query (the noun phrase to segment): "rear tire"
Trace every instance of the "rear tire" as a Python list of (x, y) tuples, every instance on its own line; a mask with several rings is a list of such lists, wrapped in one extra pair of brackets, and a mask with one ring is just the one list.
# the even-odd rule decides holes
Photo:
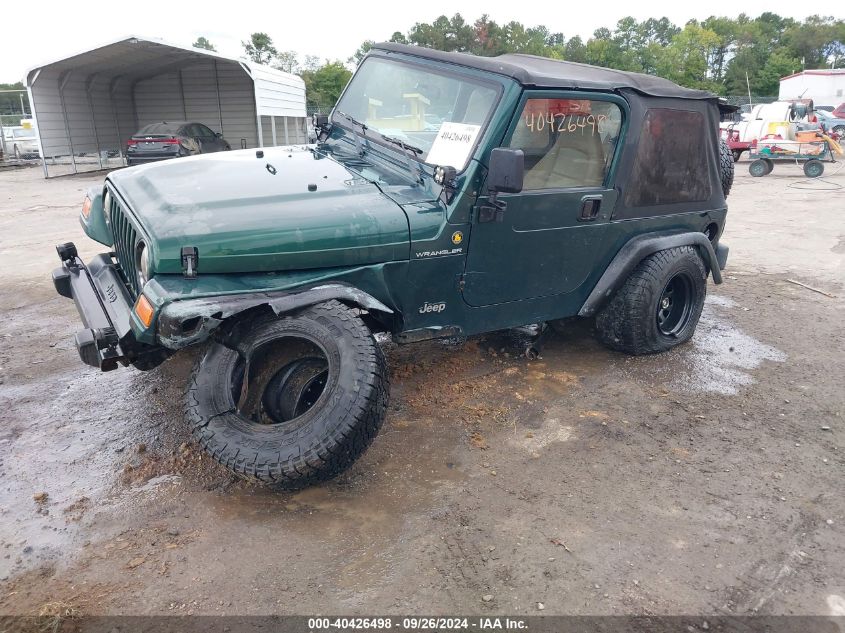
[[(284, 489), (298, 489), (332, 477), (347, 469), (368, 448), (384, 422), (388, 398), (388, 376), (382, 351), (361, 319), (349, 308), (334, 300), (307, 308), (294, 315), (257, 321), (232, 342), (237, 351), (213, 342), (194, 369), (187, 395), (187, 413), (195, 439), (215, 460), (241, 476)], [(244, 379), (250, 385), (244, 394)]]
[(634, 355), (639, 355), (663, 352), (689, 341), (693, 335), (702, 311), (706, 294), (706, 269), (697, 249), (691, 246), (683, 246), (656, 252), (643, 260), (635, 269), (625, 283), (596, 317), (597, 336), (608, 347)]
[(719, 157), (720, 179), (724, 197), (727, 198), (731, 189), (735, 177), (734, 157), (729, 147), (724, 139), (719, 139)]

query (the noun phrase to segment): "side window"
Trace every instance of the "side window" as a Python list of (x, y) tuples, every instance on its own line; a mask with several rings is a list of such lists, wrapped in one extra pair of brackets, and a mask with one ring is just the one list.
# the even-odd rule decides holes
[(577, 99), (527, 99), (508, 146), (524, 150), (525, 166), (524, 190), (602, 186), (613, 158), (622, 123), (622, 112), (617, 104), (605, 101)]
[(200, 124), (196, 124), (200, 136), (204, 138), (213, 138), (215, 135), (213, 131), (209, 128), (204, 125)]
[(701, 112), (666, 109), (650, 109), (645, 116), (629, 187), (625, 198), (626, 206), (637, 207), (709, 200), (711, 194), (710, 172), (707, 148), (709, 129)]

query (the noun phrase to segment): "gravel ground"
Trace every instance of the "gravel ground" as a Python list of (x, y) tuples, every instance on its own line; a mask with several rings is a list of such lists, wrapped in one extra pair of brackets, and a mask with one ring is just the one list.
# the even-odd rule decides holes
[(392, 397), (386, 426), (364, 458), (338, 480), (295, 494), (270, 493), (235, 480), (189, 443), (181, 395), (195, 355), (185, 352), (151, 373), (125, 370), (102, 374), (81, 364), (70, 340), (79, 323), (73, 303), (56, 296), (49, 279), (56, 242), (75, 240), (86, 258), (100, 248), (82, 235), (77, 218), (83, 192), (103, 175), (43, 180), (39, 169), (0, 172), (0, 517), (0, 613), (31, 614), (56, 603), (86, 614), (212, 614), (537, 613), (541, 602), (544, 614), (845, 614), (845, 498), (841, 482), (845, 463), (845, 360), (841, 319), (845, 289), (845, 175), (829, 165), (826, 180), (806, 182), (797, 166), (780, 166), (766, 178), (752, 179), (740, 161), (724, 241), (732, 247), (724, 285), (711, 287), (702, 320), (693, 342), (662, 356), (632, 358), (601, 348), (585, 322), (551, 338), (537, 362), (520, 358), (520, 333), (497, 333), (456, 346), (431, 343), (401, 348), (385, 345), (392, 373)]

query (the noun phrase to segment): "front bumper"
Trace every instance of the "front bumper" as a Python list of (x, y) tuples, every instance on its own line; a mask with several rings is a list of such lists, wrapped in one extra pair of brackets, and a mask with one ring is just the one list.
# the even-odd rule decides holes
[(138, 357), (140, 350), (131, 328), (131, 315), (134, 302), (110, 254), (99, 254), (86, 266), (78, 256), (73, 244), (66, 244), (58, 248), (62, 265), (53, 271), (52, 277), (55, 288), (60, 295), (74, 300), (84, 327), (75, 334), (75, 343), (82, 361), (103, 371), (115, 369), (119, 363), (126, 365)]

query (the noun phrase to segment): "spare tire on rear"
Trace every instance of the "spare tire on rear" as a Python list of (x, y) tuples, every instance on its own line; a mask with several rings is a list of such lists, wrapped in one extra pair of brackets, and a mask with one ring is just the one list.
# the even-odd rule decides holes
[(735, 173), (735, 163), (733, 154), (724, 139), (720, 139), (719, 144), (719, 168), (721, 185), (724, 197), (727, 198), (731, 189)]
[(333, 477), (350, 466), (369, 446), (382, 426), (388, 402), (388, 376), (382, 351), (357, 313), (338, 301), (329, 301), (288, 316), (260, 319), (244, 327), (229, 347), (213, 342), (194, 368), (187, 396), (187, 412), (195, 439), (213, 458), (237, 474), (284, 489), (296, 489)]

